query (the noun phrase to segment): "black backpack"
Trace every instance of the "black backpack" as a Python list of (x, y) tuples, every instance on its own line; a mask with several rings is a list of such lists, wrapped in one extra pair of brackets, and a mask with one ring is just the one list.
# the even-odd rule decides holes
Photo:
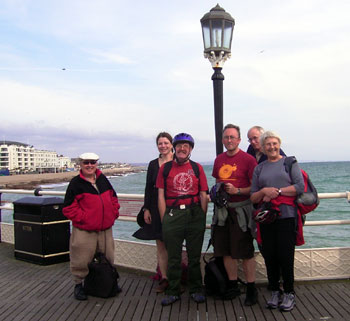
[(116, 296), (122, 290), (118, 285), (119, 275), (114, 265), (110, 263), (103, 253), (99, 252), (95, 254), (93, 261), (89, 263), (89, 273), (86, 277), (84, 281), (84, 289), (86, 294), (98, 297), (107, 298)]
[[(224, 263), (223, 257), (211, 257), (208, 262), (205, 258), (205, 255), (212, 244), (212, 240), (209, 239), (208, 245), (204, 255), (203, 256), (203, 261), (205, 262), (204, 275), (204, 284), (206, 293), (208, 296), (212, 296), (217, 298), (226, 299), (226, 290), (228, 285), (229, 279), (225, 268)], [(238, 277), (237, 281), (246, 287), (247, 284)]]
[(209, 296), (219, 297), (223, 298), (224, 296), (229, 279), (223, 261), (223, 257), (211, 257), (208, 262), (205, 258), (205, 255), (212, 244), (212, 240), (209, 239), (207, 248), (203, 256), (203, 260), (205, 264), (204, 273), (205, 271), (204, 278), (204, 283), (206, 294)]
[(209, 296), (219, 297), (223, 297), (225, 293), (228, 282), (228, 278), (223, 261), (223, 257), (211, 257), (208, 262), (203, 255), (203, 259), (205, 263), (205, 269), (204, 282), (206, 294)]

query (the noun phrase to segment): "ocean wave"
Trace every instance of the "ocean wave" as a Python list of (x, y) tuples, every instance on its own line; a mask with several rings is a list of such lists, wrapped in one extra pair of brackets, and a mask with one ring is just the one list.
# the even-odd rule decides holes
[(38, 186), (42, 189), (53, 189), (66, 186), (70, 183), (68, 182), (60, 182), (62, 183), (46, 184), (40, 185)]

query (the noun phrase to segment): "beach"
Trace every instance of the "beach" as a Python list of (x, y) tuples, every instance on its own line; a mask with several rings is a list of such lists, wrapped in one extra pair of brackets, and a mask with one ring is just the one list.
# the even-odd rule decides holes
[[(0, 176), (0, 188), (5, 189), (33, 189), (37, 188), (41, 185), (46, 184), (52, 184), (65, 182), (69, 182), (74, 176), (78, 175), (78, 171), (74, 171), (70, 172), (55, 173), (33, 174), (14, 175), (6, 176)], [(114, 176), (123, 175), (129, 173), (137, 173), (146, 169), (143, 167), (137, 167), (132, 166), (128, 167), (123, 167), (103, 169), (102, 172), (107, 176)]]

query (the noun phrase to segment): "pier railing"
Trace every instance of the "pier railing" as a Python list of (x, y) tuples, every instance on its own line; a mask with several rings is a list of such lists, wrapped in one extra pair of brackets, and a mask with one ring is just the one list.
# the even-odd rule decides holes
[[(300, 248), (295, 251), (295, 280), (303, 280), (336, 279), (350, 279), (350, 247), (334, 247), (330, 248)], [(117, 264), (124, 267), (146, 271), (150, 272), (154, 272), (157, 265), (157, 259), (155, 244), (115, 239), (115, 255)], [(119, 201), (121, 206), (119, 221), (136, 222), (136, 217), (143, 203), (144, 196), (141, 194), (118, 194)], [(41, 196), (64, 196), (65, 192), (61, 191), (5, 189), (0, 189), (0, 201), (2, 194), (17, 194)], [(8, 243), (14, 243), (14, 225), (9, 223), (1, 223), (0, 236), (0, 241)], [(256, 277), (258, 282), (266, 282), (266, 276), (264, 260), (258, 251), (256, 254), (256, 264), (257, 262)], [(350, 220), (329, 220), (315, 221), (307, 220), (305, 226), (328, 225), (341, 225), (350, 224)], [(338, 193), (319, 193), (320, 200), (343, 198), (350, 202), (350, 191)], [(13, 211), (13, 202), (1, 201), (0, 214), (2, 209)], [(207, 259), (213, 254), (208, 252), (206, 255)], [(240, 276), (244, 278), (242, 271), (240, 269)], [(210, 228), (209, 224), (206, 228)]]
[[(121, 206), (120, 211), (120, 215), (119, 220), (124, 221), (136, 222), (136, 217), (143, 204), (144, 196), (143, 194), (126, 194), (118, 193), (118, 197)], [(10, 194), (21, 194), (37, 196), (60, 196), (65, 197), (65, 191), (50, 191), (38, 189), (34, 190), (14, 189), (0, 189), (0, 202), (1, 200), (1, 195), (5, 193)], [(336, 225), (343, 225), (350, 224), (350, 219), (348, 220), (333, 220), (311, 221), (306, 221), (304, 226)], [(318, 193), (320, 200), (327, 199), (334, 199), (345, 198), (350, 204), (350, 191), (345, 192), (329, 193)], [(13, 204), (10, 202), (2, 201), (0, 208), (0, 215), (1, 213), (1, 209), (8, 210), (13, 210)], [(210, 229), (209, 223), (205, 228)], [(0, 219), (1, 222), (1, 216)]]

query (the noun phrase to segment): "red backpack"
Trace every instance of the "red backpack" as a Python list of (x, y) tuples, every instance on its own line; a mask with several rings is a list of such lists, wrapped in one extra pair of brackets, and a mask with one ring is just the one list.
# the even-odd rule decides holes
[[(319, 204), (319, 200), (317, 190), (311, 181), (309, 176), (302, 168), (301, 170), (304, 181), (304, 192), (298, 195), (296, 199), (296, 204), (301, 214), (304, 215), (316, 209)], [(294, 156), (290, 156), (285, 158), (285, 162), (284, 163), (286, 171), (290, 174), (293, 164), (297, 162), (296, 158)]]

